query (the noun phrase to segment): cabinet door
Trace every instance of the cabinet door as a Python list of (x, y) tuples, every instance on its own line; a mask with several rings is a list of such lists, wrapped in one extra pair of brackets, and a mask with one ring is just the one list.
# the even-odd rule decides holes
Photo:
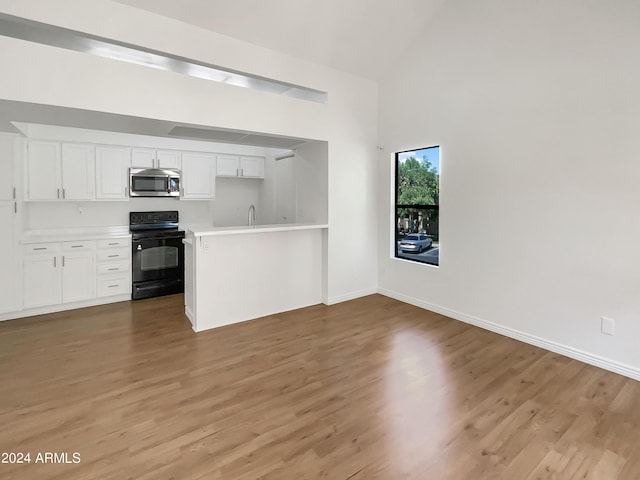
[(95, 252), (62, 253), (62, 299), (63, 303), (80, 301), (95, 298), (96, 275), (95, 262)]
[(3, 173), (0, 177), (0, 201), (5, 200), (11, 201), (15, 199), (14, 168), (14, 161), (19, 145), (17, 136), (12, 134), (4, 134), (0, 133), (0, 164)]
[(156, 155), (157, 163), (156, 161), (157, 168), (162, 168), (181, 169), (181, 153), (177, 151), (159, 150)]
[(4, 228), (3, 235), (0, 236), (0, 265), (3, 265), (3, 273), (0, 277), (0, 312), (6, 312), (19, 310), (21, 306), (19, 298), (20, 292), (19, 285), (21, 276), (19, 272), (20, 264), (18, 258), (17, 232), (16, 217), (13, 201), (0, 201), (0, 222)]
[(91, 200), (94, 196), (95, 174), (95, 155), (93, 145), (71, 144), (62, 144), (62, 193), (61, 198), (68, 200)]
[(156, 151), (154, 149), (140, 148), (134, 148), (131, 152), (131, 167), (136, 168), (154, 168), (155, 166)]
[(56, 255), (33, 255), (24, 257), (23, 265), (24, 283), (24, 306), (28, 308), (60, 304), (61, 302), (61, 268)]
[(182, 153), (182, 177), (183, 199), (214, 199), (215, 177), (215, 167), (216, 159), (214, 155), (203, 153)]
[(56, 200), (60, 198), (60, 144), (56, 142), (30, 141), (28, 144), (28, 149), (26, 175), (26, 198), (29, 200)]
[(264, 178), (264, 157), (240, 157), (240, 175), (244, 177), (260, 178)]
[(238, 176), (239, 172), (239, 156), (223, 155), (218, 155), (216, 161), (216, 176), (230, 176), (234, 177)]
[(128, 200), (128, 172), (131, 156), (131, 149), (123, 147), (110, 147), (100, 146), (96, 148), (96, 199)]

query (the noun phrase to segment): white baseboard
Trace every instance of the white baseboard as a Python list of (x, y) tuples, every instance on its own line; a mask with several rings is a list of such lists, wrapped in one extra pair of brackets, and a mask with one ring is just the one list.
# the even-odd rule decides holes
[(192, 325), (192, 328), (195, 332), (195, 316), (191, 309), (186, 306), (185, 307), (185, 316), (188, 318)]
[(358, 291), (343, 295), (326, 298), (327, 297), (322, 297), (322, 303), (329, 305), (333, 305), (339, 303), (370, 295), (378, 293), (378, 288), (371, 288)]
[(10, 320), (39, 315), (88, 307), (131, 300), (131, 294), (125, 294), (121, 295), (116, 295), (108, 297), (94, 299), (85, 301), (34, 308), (25, 309), (18, 311), (4, 313), (0, 314), (0, 321)]
[(390, 290), (379, 288), (378, 293), (385, 296), (440, 314), (462, 322), (476, 326), (525, 343), (539, 347), (552, 352), (557, 353), (612, 372), (640, 381), (640, 369), (622, 363), (549, 340), (469, 315), (436, 305)]

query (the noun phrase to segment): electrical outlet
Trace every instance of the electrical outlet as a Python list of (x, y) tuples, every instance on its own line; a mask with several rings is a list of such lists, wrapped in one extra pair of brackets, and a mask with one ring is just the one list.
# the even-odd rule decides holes
[(615, 324), (615, 320), (611, 318), (606, 317), (602, 317), (601, 320), (601, 332), (604, 334), (610, 335), (614, 335)]

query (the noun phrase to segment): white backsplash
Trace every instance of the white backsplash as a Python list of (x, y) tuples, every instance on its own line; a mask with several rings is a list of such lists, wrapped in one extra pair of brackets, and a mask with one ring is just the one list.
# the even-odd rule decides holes
[(178, 210), (181, 224), (213, 224), (212, 201), (181, 201), (170, 198), (134, 198), (127, 202), (75, 202), (71, 203), (61, 202), (30, 202), (25, 204), (24, 226), (25, 230), (34, 230), (58, 228), (99, 227), (129, 225), (129, 211)]
[(261, 190), (264, 180), (252, 179), (216, 178), (216, 199), (213, 204), (213, 217), (215, 226), (233, 226), (246, 225), (248, 218), (248, 210), (250, 205), (254, 205), (256, 209), (256, 222), (259, 224), (272, 223), (273, 219), (268, 214), (261, 201)]

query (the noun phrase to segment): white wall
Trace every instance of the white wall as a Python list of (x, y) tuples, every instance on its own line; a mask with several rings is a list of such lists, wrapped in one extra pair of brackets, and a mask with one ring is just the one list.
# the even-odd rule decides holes
[(327, 165), (328, 151), (327, 144), (323, 142), (315, 142), (306, 144), (297, 149), (295, 159), (295, 181), (297, 189), (296, 216), (296, 221), (303, 223), (327, 223), (327, 193), (328, 189), (327, 180)]
[(261, 200), (261, 191), (264, 180), (256, 179), (216, 178), (216, 198), (213, 207), (213, 222), (214, 226), (229, 226), (246, 225), (248, 221), (248, 210), (251, 204), (256, 208), (256, 220), (258, 224), (269, 224), (274, 222), (271, 218), (265, 217)]
[[(526, 338), (552, 347), (567, 346), (574, 356), (584, 351), (593, 363), (599, 356), (626, 373), (640, 378), (640, 277), (639, 218), (640, 86), (640, 3), (629, 0), (606, 2), (592, 0), (532, 1), (447, 1), (419, 44), (405, 55), (380, 86), (380, 141), (387, 149), (379, 157), (379, 252), (380, 286), (384, 292), (471, 321), (494, 322), (493, 328), (516, 336), (521, 332)], [(392, 152), (441, 144), (441, 267), (437, 268), (390, 259)], [(606, 315), (616, 319), (615, 337), (600, 334), (600, 317)]]
[[(290, 150), (280, 150), (266, 156), (264, 169), (265, 173), (265, 178), (261, 181), (259, 199), (259, 209), (256, 213), (256, 219), (258, 224), (270, 224), (279, 223), (276, 218), (276, 210), (275, 206), (276, 200), (276, 195), (279, 194), (276, 185), (276, 165), (275, 157), (286, 153), (290, 153)], [(245, 221), (248, 219), (245, 214)], [(294, 221), (293, 218), (290, 223)]]
[[(375, 202), (375, 148), (377, 133), (377, 87), (375, 83), (169, 19), (105, 0), (73, 1), (26, 0), (21, 2), (0, 0), (0, 11), (11, 14), (119, 40), (233, 69), (326, 91), (330, 94), (328, 104), (319, 104), (184, 76), (0, 36), (0, 61), (4, 67), (0, 79), (0, 95), (3, 99), (55, 105), (201, 125), (245, 130), (329, 141), (329, 187), (331, 196), (329, 212), (327, 301), (336, 301), (375, 291), (377, 268), (370, 255), (360, 254), (361, 244), (357, 237), (346, 237), (341, 233), (350, 227), (374, 239), (376, 230), (369, 207)], [(344, 202), (351, 202), (347, 212)]]

